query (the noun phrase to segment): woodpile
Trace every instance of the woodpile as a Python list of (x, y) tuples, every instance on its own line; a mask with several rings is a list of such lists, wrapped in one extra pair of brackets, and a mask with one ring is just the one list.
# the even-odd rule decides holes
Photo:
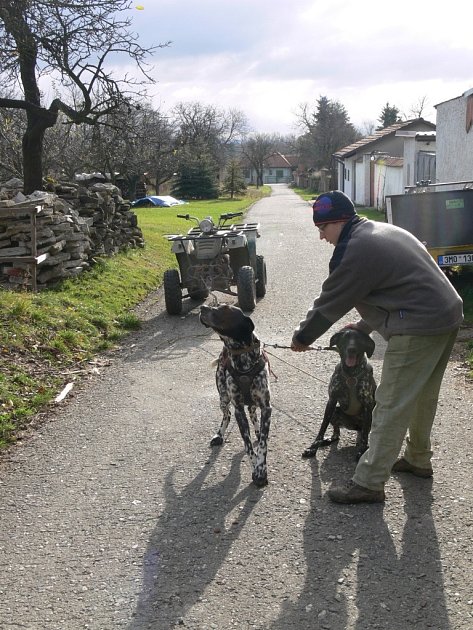
[[(122, 250), (144, 246), (144, 239), (135, 214), (130, 208), (130, 204), (121, 197), (119, 188), (109, 183), (94, 183), (87, 187), (84, 183), (63, 182), (56, 184), (48, 184), (48, 191), (36, 191), (29, 196), (22, 195), (22, 180), (12, 179), (0, 186), (0, 259), (4, 258), (48, 254), (36, 270), (37, 287), (42, 288), (50, 286), (65, 278), (76, 276), (91, 267), (96, 256), (111, 256)], [(31, 270), (28, 264), (13, 260), (0, 263), (0, 284), (31, 285)], [(32, 203), (41, 205), (42, 209), (36, 218), (36, 243), (33, 235), (29, 216), (21, 214), (21, 207), (31, 207)], [(13, 208), (19, 213), (14, 217), (1, 215), (11, 214), (8, 210)], [(36, 245), (36, 253), (31, 251)]]

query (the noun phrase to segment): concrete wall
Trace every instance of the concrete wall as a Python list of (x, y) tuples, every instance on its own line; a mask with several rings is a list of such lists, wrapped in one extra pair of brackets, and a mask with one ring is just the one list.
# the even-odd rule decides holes
[(436, 105), (437, 115), (437, 139), (436, 143), (437, 161), (437, 182), (447, 182), (473, 180), (473, 125), (467, 134), (466, 127), (466, 120), (467, 98), (473, 91), (472, 89), (460, 96), (440, 104)]

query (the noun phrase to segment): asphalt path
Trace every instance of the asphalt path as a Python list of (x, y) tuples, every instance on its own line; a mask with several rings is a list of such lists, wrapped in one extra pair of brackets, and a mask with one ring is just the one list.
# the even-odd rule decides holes
[[(261, 490), (251, 484), (251, 473), (234, 420), (224, 446), (211, 449), (208, 442), (221, 421), (212, 363), (221, 346), (215, 335), (199, 323), (197, 303), (186, 303), (181, 317), (167, 316), (162, 291), (155, 292), (137, 310), (144, 323), (142, 330), (129, 336), (121, 348), (103, 357), (94, 376), (73, 389), (72, 395), (50, 412), (24, 440), (0, 458), (0, 629), (77, 630), (259, 629), (403, 630), (408, 629), (465, 630), (473, 628), (472, 511), (472, 385), (467, 381), (460, 343), (447, 371), (434, 430), (434, 481), (400, 475), (387, 482), (385, 505), (342, 506), (329, 503), (325, 492), (333, 483), (347, 480), (354, 470), (355, 436), (342, 431), (342, 440), (307, 461), (300, 454), (315, 436), (325, 404), (327, 384), (338, 356), (328, 351), (300, 353), (270, 347), (273, 413), (268, 454), (269, 485)], [(257, 333), (265, 343), (289, 345), (294, 327), (304, 317), (326, 274), (332, 247), (320, 241), (312, 225), (310, 206), (282, 184), (250, 210), (249, 220), (262, 223), (257, 252), (264, 254), (268, 270), (268, 291), (253, 313)], [(377, 348), (372, 360), (376, 378), (380, 375), (384, 345), (376, 335)], [(350, 313), (318, 341), (325, 346), (332, 333), (355, 316)], [(236, 302), (235, 298), (219, 295), (222, 300)]]

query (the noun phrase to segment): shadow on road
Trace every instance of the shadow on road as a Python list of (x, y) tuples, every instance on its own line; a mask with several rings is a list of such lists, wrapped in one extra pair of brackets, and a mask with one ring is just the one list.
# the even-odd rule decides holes
[(405, 515), (399, 515), (399, 521), (405, 521), (400, 548), (396, 548), (383, 516), (384, 506), (380, 504), (354, 506), (334, 505), (321, 498), (322, 486), (336, 478), (340, 479), (340, 471), (346, 470), (345, 479), (352, 475), (346, 463), (352, 461), (352, 449), (333, 447), (320, 466), (315, 457), (312, 461), (312, 485), (311, 510), (304, 527), (304, 549), (307, 572), (304, 588), (294, 599), (283, 603), (280, 616), (271, 626), (271, 630), (286, 630), (290, 628), (323, 628), (341, 630), (364, 630), (368, 629), (403, 630), (411, 626), (421, 630), (429, 628), (448, 630), (450, 626), (446, 606), (439, 548), (431, 507), (432, 480), (400, 479), (405, 499)]
[[(174, 627), (204, 596), (205, 590), (214, 580), (218, 581), (218, 572), (227, 557), (230, 549), (262, 495), (261, 491), (251, 484), (239, 492), (241, 462), (244, 456), (243, 451), (233, 457), (229, 473), (218, 483), (206, 485), (206, 479), (217, 456), (213, 454), (210, 461), (192, 481), (179, 493), (175, 489), (174, 470), (170, 471), (165, 480), (165, 506), (150, 539), (144, 558), (142, 589), (132, 623), (128, 626), (128, 630), (159, 629)], [(238, 509), (237, 516), (230, 513)]]

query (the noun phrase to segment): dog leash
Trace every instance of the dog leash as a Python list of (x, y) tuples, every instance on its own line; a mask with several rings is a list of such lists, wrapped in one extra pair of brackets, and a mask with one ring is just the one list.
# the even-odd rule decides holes
[[(284, 345), (276, 343), (270, 343), (262, 342), (265, 347), (270, 347), (278, 349), (291, 349), (291, 346), (287, 345)], [(307, 350), (316, 351), (324, 351), (329, 350), (331, 351), (335, 349), (330, 347), (324, 346), (326, 347), (318, 346), (309, 346), (308, 345)]]
[[(325, 385), (328, 385), (328, 381), (323, 380), (315, 376), (311, 373), (298, 367), (293, 364), (286, 361), (279, 356), (271, 352), (266, 350), (267, 353), (281, 362), (297, 371), (302, 373), (314, 380), (315, 380)], [(273, 376), (274, 376), (276, 381), (278, 380), (277, 376), (272, 372)], [(315, 349), (317, 348), (312, 348)]]

